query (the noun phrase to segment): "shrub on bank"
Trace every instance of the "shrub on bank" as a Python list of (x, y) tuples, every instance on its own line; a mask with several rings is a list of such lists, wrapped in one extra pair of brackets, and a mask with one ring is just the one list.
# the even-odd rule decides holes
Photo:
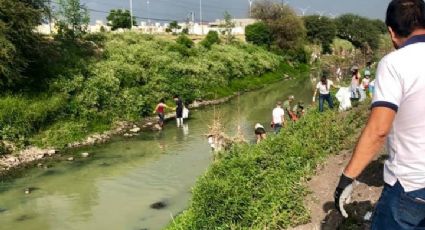
[[(187, 103), (197, 99), (214, 99), (218, 97), (230, 95), (242, 86), (253, 87), (249, 82), (255, 82), (257, 88), (263, 80), (262, 76), (267, 73), (275, 73), (282, 62), (282, 58), (256, 46), (236, 42), (229, 45), (212, 44), (208, 49), (201, 45), (194, 46), (188, 38), (182, 37), (177, 41), (164, 40), (149, 36), (130, 32), (100, 36), (92, 35), (85, 38), (93, 41), (84, 41), (68, 44), (64, 41), (55, 41), (50, 44), (55, 47), (51, 60), (51, 65), (46, 71), (53, 76), (45, 86), (40, 88), (49, 91), (20, 96), (5, 96), (0, 99), (0, 133), (3, 139), (28, 143), (28, 137), (34, 136), (32, 142), (42, 146), (61, 147), (64, 141), (76, 141), (93, 132), (108, 128), (114, 120), (137, 120), (144, 116), (150, 115), (156, 103), (162, 98), (167, 99), (178, 93)], [(276, 76), (263, 79), (271, 82), (280, 77)], [(39, 94), (52, 96), (34, 96)]]
[(365, 104), (349, 112), (339, 114), (333, 111), (329, 111), (321, 114), (315, 111), (311, 111), (302, 119), (286, 128), (277, 136), (270, 136), (266, 141), (254, 146), (244, 145), (233, 148), (209, 168), (205, 175), (198, 180), (193, 190), (193, 197), (189, 209), (179, 216), (170, 225), (167, 229), (281, 229), (309, 222), (309, 213), (304, 206), (304, 199), (308, 192), (304, 185), (305, 180), (312, 175), (318, 164), (328, 155), (332, 153), (337, 153), (347, 144), (352, 142), (353, 134), (357, 134), (359, 128), (363, 125), (368, 111)]

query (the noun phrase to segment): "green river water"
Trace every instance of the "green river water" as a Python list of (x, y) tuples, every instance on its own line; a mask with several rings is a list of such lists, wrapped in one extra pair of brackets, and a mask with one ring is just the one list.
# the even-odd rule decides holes
[[(72, 162), (53, 163), (49, 169), (35, 168), (25, 171), (24, 176), (13, 181), (0, 184), (0, 229), (5, 230), (75, 230), (162, 229), (171, 221), (173, 217), (185, 209), (190, 201), (190, 192), (198, 177), (202, 175), (212, 161), (212, 154), (204, 134), (208, 132), (208, 126), (213, 119), (214, 107), (191, 111), (191, 119), (187, 120), (184, 128), (177, 128), (174, 121), (169, 122), (163, 131), (146, 133), (131, 139), (117, 138), (107, 144), (77, 151), (87, 151), (92, 155), (87, 159), (77, 159)], [(246, 93), (224, 104), (216, 106), (215, 110), (220, 114), (228, 134), (234, 133), (240, 124), (246, 139), (254, 142), (253, 126), (256, 122), (260, 122), (270, 131), (269, 125), (271, 117), (271, 112), (277, 99), (282, 100), (292, 93), (297, 99), (310, 103), (312, 95), (311, 82), (307, 77), (305, 81), (284, 81), (270, 85), (258, 91)], [(159, 201), (168, 205), (162, 210), (151, 209), (149, 205)], [(30, 194), (25, 194), (24, 190), (28, 187), (38, 188)]]

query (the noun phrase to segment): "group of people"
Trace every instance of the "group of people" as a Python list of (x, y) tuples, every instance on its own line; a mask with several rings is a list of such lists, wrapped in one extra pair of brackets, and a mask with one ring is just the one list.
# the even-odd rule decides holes
[[(304, 115), (305, 111), (304, 103), (301, 101), (295, 102), (295, 98), (292, 94), (287, 100), (282, 103), (281, 101), (277, 101), (276, 106), (272, 112), (272, 117), (271, 126), (276, 134), (280, 132), (281, 128), (285, 125), (285, 121), (287, 120), (295, 122)], [(254, 128), (254, 132), (256, 136), (257, 143), (261, 142), (262, 140), (266, 139), (266, 130), (262, 124), (256, 123)], [(285, 114), (287, 116), (285, 119)]]
[(175, 116), (176, 118), (177, 127), (182, 127), (184, 119), (188, 118), (189, 112), (189, 111), (183, 102), (183, 101), (180, 96), (176, 95), (173, 98), (176, 104), (176, 107), (171, 107), (166, 105), (164, 99), (161, 99), (157, 105), (154, 110), (154, 114), (158, 114), (157, 115), (159, 119), (158, 123), (161, 128), (162, 129), (164, 125), (165, 117), (165, 109), (168, 109), (175, 110), (176, 114)]
[(425, 107), (423, 103), (425, 96), (425, 2), (421, 0), (392, 0), (388, 5), (385, 22), (395, 49), (380, 61), (377, 69), (375, 86), (369, 119), (355, 147), (350, 161), (343, 171), (334, 193), (335, 208), (345, 217), (349, 216), (344, 207), (352, 192), (354, 182), (381, 150), (385, 143), (389, 158), (385, 161), (383, 179), (385, 184), (380, 198), (375, 207), (371, 225), (372, 230), (405, 230), (425, 229)]
[(372, 96), (374, 89), (375, 80), (371, 80), (371, 62), (368, 62), (364, 71), (364, 75), (362, 79), (361, 80), (361, 75), (358, 66), (353, 66), (351, 70), (352, 74), (351, 85), (351, 98), (356, 99), (360, 101), (362, 101), (366, 99), (367, 95)]

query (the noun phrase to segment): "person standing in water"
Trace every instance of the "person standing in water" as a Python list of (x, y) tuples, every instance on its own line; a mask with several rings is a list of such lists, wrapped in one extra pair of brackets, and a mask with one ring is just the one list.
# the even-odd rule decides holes
[(279, 101), (276, 103), (276, 107), (273, 109), (272, 114), (272, 123), (275, 133), (278, 134), (283, 126), (284, 122), (284, 111), (282, 108), (282, 103), (283, 102)]
[(261, 142), (261, 141), (266, 139), (266, 131), (264, 127), (260, 123), (256, 123), (255, 127), (254, 127), (255, 129), (256, 141), (257, 144)]
[(161, 99), (157, 105), (154, 110), (154, 114), (155, 113), (158, 115), (159, 119), (158, 124), (159, 124), (161, 128), (163, 128), (165, 119), (165, 110), (166, 108), (170, 108), (165, 104), (164, 99)]
[(328, 105), (330, 109), (333, 109), (333, 101), (330, 92), (331, 87), (336, 87), (332, 81), (327, 79), (327, 74), (323, 73), (320, 82), (318, 82), (316, 86), (316, 90), (314, 91), (313, 102), (314, 104), (316, 96), (318, 90), (319, 92), (319, 111), (322, 112), (323, 112), (323, 107), (324, 101), (327, 101)]
[(176, 94), (173, 98), (176, 104), (176, 119), (177, 127), (179, 127), (183, 126), (183, 111), (184, 107), (182, 99), (177, 95)]

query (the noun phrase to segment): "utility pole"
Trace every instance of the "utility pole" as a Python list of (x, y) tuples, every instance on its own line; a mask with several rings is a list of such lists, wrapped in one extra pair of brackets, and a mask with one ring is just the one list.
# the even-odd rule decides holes
[(133, 1), (134, 0), (130, 0), (130, 23), (131, 25), (130, 30), (134, 29), (133, 28), (133, 3), (132, 5)]
[(148, 25), (150, 25), (150, 2), (151, 1), (147, 0), (147, 9), (148, 21)]
[(48, 9), (49, 25), (49, 33), (51, 36), (52, 32), (52, 17), (51, 13), (52, 9), (51, 4), (51, 0), (48, 0)]
[(203, 23), (202, 12), (202, 0), (200, 0), (200, 21), (201, 31), (201, 35), (205, 34), (204, 33)]
[(250, 6), (249, 11), (249, 16), (251, 19), (252, 15), (252, 4), (254, 0), (248, 0), (249, 2), (249, 8)]

